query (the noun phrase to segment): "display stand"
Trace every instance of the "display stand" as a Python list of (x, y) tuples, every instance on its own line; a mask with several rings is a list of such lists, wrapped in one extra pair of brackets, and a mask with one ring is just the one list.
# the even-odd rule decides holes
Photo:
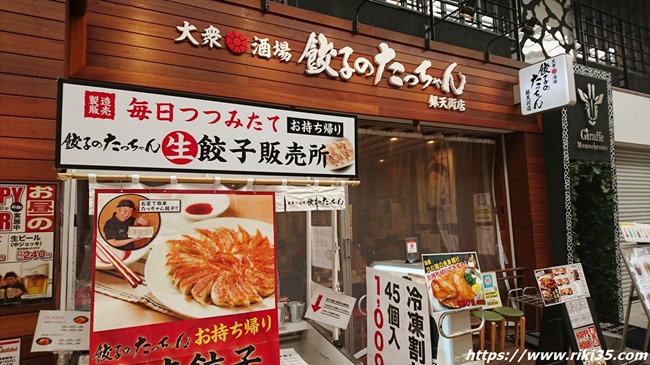
[[(639, 300), (648, 319), (650, 319), (650, 225), (646, 224), (621, 222), (620, 226), (624, 239), (628, 243), (622, 243), (619, 248), (622, 257), (633, 284), (630, 289), (626, 314), (624, 320), (621, 350), (625, 352), (629, 325), (630, 312), (632, 308), (632, 304), (635, 300)], [(646, 330), (646, 334), (643, 345), (642, 351), (648, 351), (650, 339), (650, 323)]]
[[(600, 328), (596, 313), (592, 302), (590, 298), (586, 298), (587, 307), (581, 311), (582, 317), (578, 319), (567, 307), (567, 303), (544, 307), (538, 351), (546, 353), (568, 353), (570, 350), (575, 353), (593, 349), (606, 354), (607, 351), (605, 339)], [(537, 358), (536, 365), (557, 364), (566, 364), (568, 361), (559, 361), (551, 357), (550, 359)], [(576, 364), (586, 364), (591, 363), (588, 359), (578, 357), (572, 361)], [(607, 365), (612, 365), (612, 361), (606, 361)], [(583, 325), (588, 322), (592, 324)]]
[(475, 331), (480, 331), (486, 323), (481, 309), (481, 323), (476, 329), (472, 329), (470, 318), (473, 308), (444, 312), (437, 312), (432, 315), (438, 326), (439, 336), (437, 347), (437, 354), (435, 363), (439, 365), (450, 365), (454, 364), (475, 365), (481, 365), (485, 363), (484, 360), (467, 361), (468, 357), (468, 349), (473, 349), (473, 343), (472, 336)]
[[(623, 331), (621, 342), (621, 351), (625, 351), (626, 347), (629, 325), (629, 320), (633, 302), (636, 300), (642, 300), (639, 296), (635, 295), (635, 288), (633, 285), (630, 289), (630, 293), (628, 297), (628, 301), (627, 308), (624, 320)], [(646, 333), (642, 350), (647, 352), (649, 350), (650, 340), (650, 321), (645, 332)], [(647, 315), (647, 309), (646, 312)]]

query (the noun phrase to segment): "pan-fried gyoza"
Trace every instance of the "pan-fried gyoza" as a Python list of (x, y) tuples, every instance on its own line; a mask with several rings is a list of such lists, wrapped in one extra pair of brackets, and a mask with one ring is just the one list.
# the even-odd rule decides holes
[(221, 307), (247, 307), (273, 294), (275, 290), (275, 272), (274, 249), (269, 240), (257, 230), (252, 236), (239, 225), (237, 230), (222, 227), (210, 230), (206, 229), (196, 229), (196, 235), (183, 235), (183, 239), (167, 240), (169, 251), (166, 256), (166, 267), (171, 278), (179, 291), (204, 305), (215, 305)]

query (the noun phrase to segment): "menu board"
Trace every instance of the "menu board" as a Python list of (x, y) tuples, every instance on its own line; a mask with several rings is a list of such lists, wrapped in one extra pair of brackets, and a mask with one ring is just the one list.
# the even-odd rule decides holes
[(485, 304), (485, 298), (483, 294), (483, 281), (476, 252), (461, 252), (463, 253), (439, 254), (423, 254), (422, 259), (425, 272), (430, 303), (432, 312), (440, 312), (465, 308), (477, 307)]
[(590, 296), (582, 265), (578, 263), (535, 270), (535, 276), (545, 306), (558, 304), (580, 299), (586, 298)]
[(61, 311), (49, 310), (47, 311), (40, 311), (31, 349), (32, 352), (47, 351), (87, 351), (89, 347), (89, 335), (90, 331), (89, 326), (89, 313), (85, 311)]
[(650, 243), (650, 224), (632, 223), (621, 222), (620, 225), (621, 230), (624, 240), (628, 242)]
[(571, 328), (577, 328), (592, 324), (594, 323), (590, 308), (586, 298), (582, 298), (577, 300), (568, 302), (565, 304), (568, 316), (571, 323)]
[(626, 265), (641, 301), (646, 309), (646, 313), (650, 313), (650, 246), (646, 245), (632, 245), (621, 247), (622, 256)]

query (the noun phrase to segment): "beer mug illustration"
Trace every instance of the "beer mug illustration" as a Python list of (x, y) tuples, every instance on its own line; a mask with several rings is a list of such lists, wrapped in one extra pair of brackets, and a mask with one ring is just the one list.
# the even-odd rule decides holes
[(49, 278), (49, 269), (50, 265), (49, 262), (36, 261), (34, 262), (26, 262), (21, 265), (22, 277), (24, 278), (23, 283), (27, 291), (27, 294), (41, 294), (46, 292)]

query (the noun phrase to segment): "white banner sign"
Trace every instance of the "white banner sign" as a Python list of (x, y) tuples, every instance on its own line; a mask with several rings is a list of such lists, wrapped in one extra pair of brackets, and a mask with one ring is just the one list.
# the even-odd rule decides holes
[(400, 277), (385, 271), (367, 268), (367, 277), (368, 339), (375, 339), (368, 341), (368, 359), (374, 359), (374, 364), (415, 364), (430, 365), (432, 361), (431, 336), (429, 314), (429, 304), (426, 285)]
[(352, 116), (315, 113), (214, 100), (196, 95), (174, 94), (158, 90), (146, 90), (106, 84), (88, 84), (68, 80), (59, 82), (59, 109), (56, 166), (60, 168), (78, 168), (214, 172), (310, 176), (356, 177), (356, 118)]

